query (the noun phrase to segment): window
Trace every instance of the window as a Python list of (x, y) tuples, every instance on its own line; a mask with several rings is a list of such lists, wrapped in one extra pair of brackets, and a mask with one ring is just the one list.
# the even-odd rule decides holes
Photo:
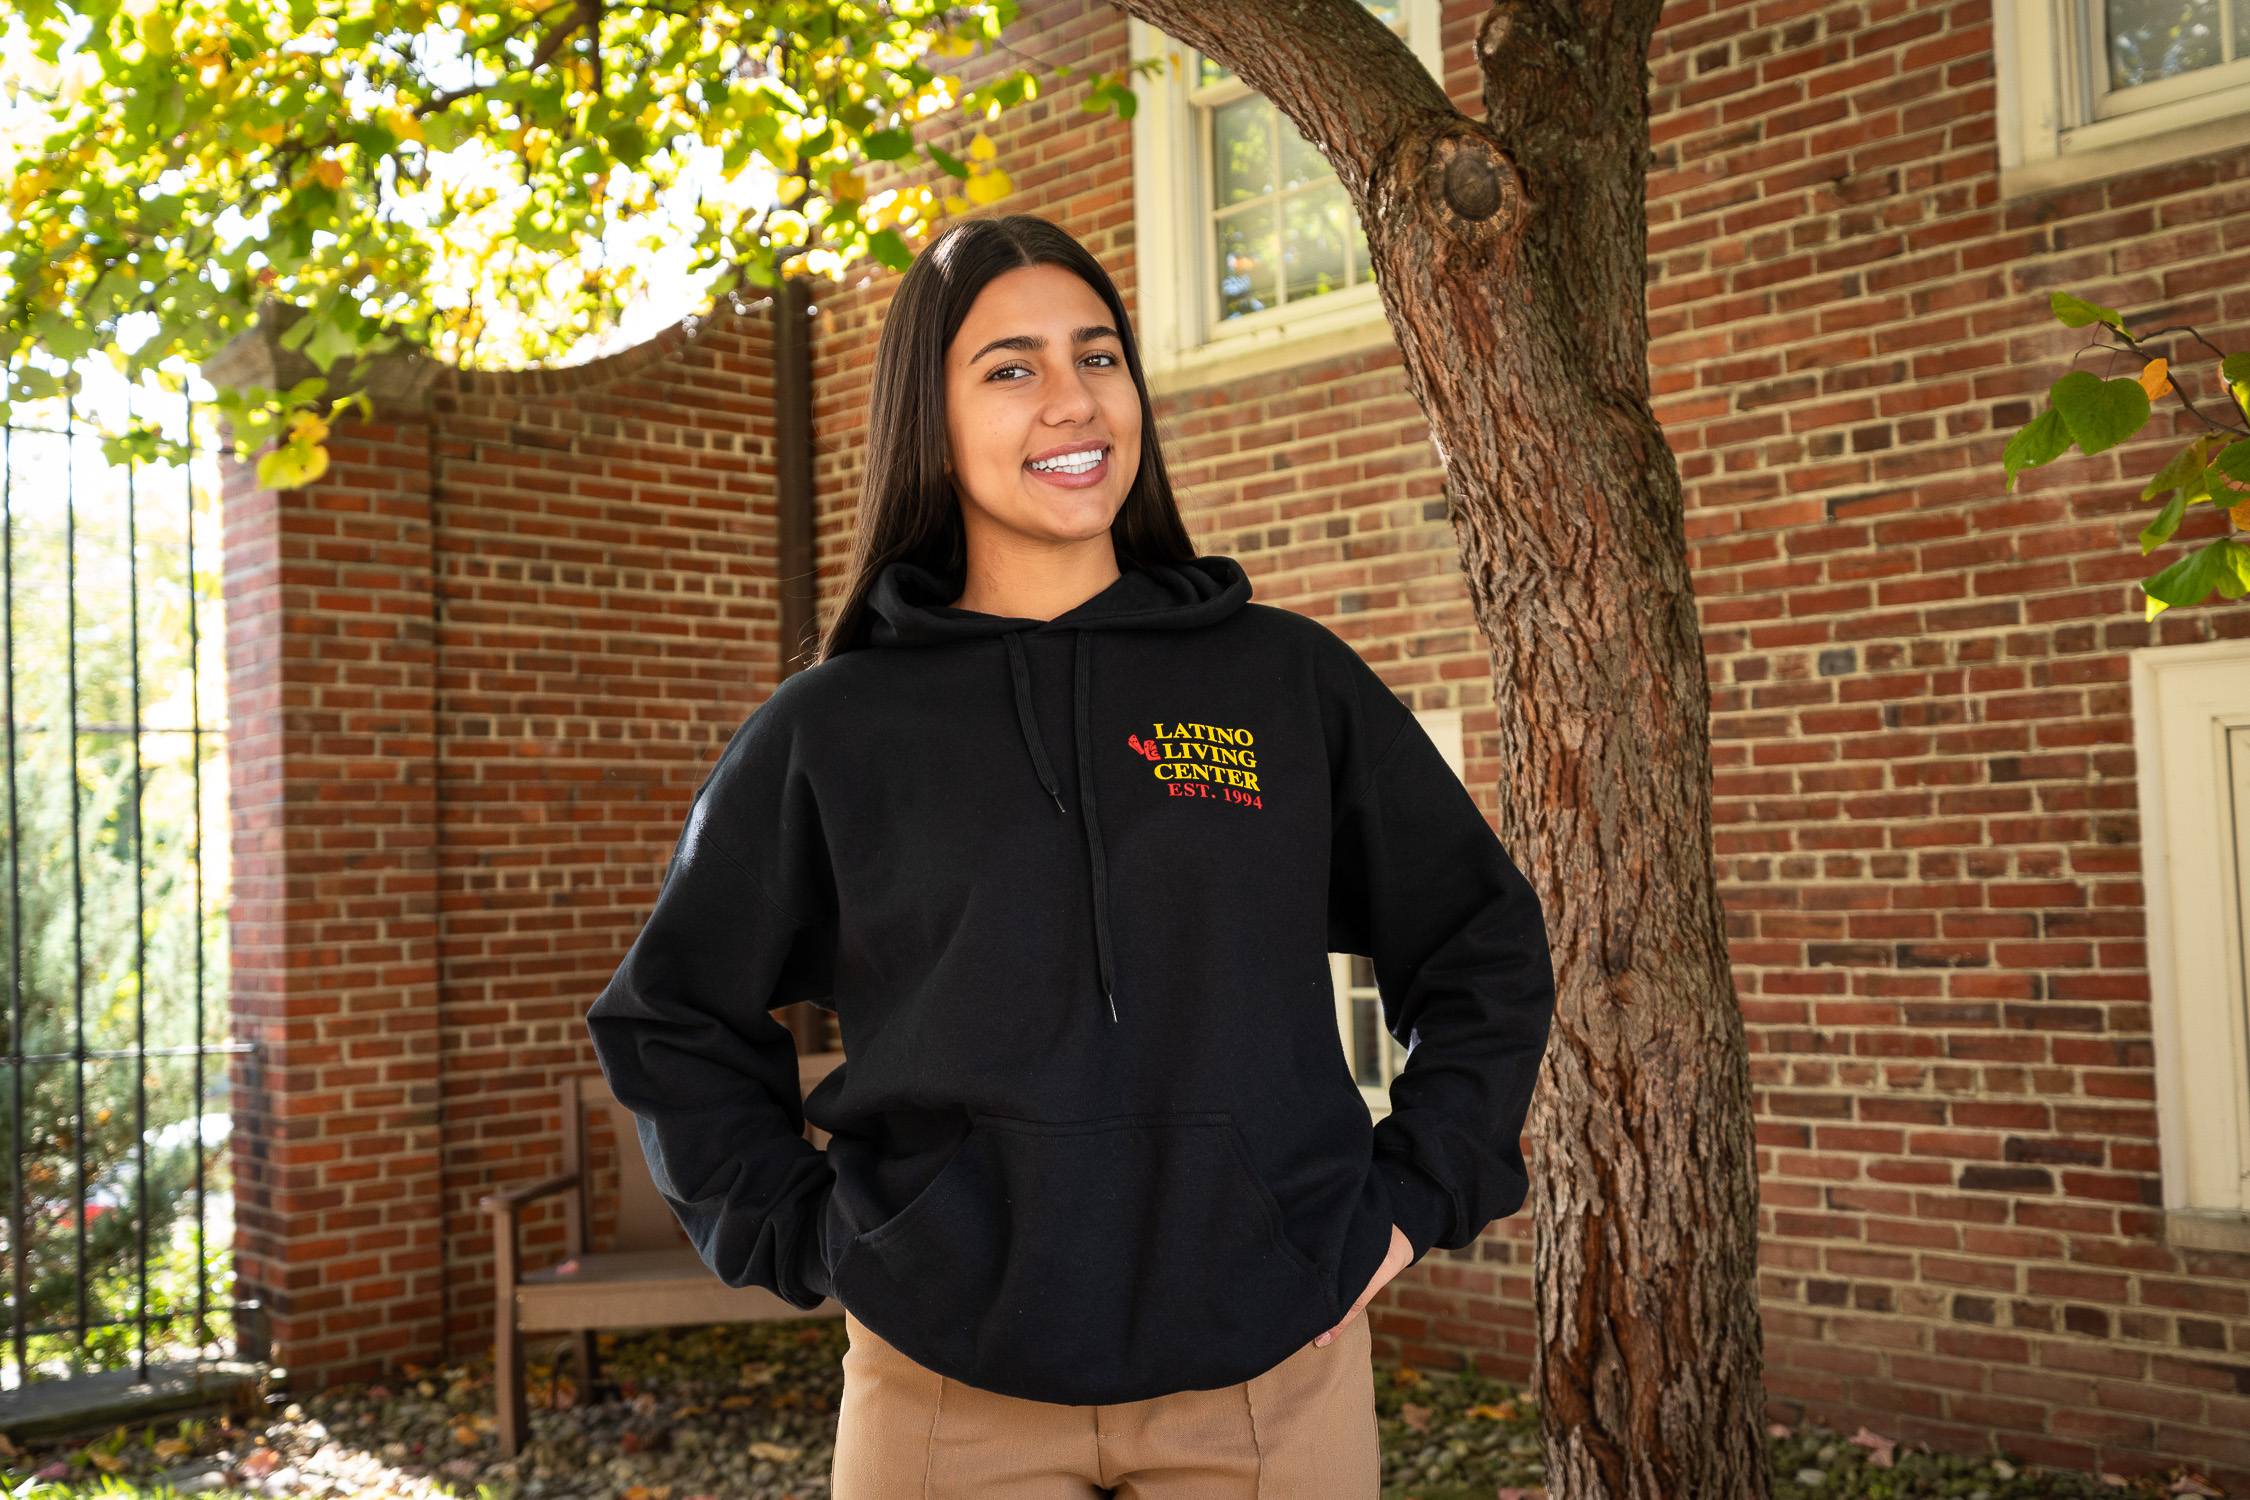
[(2250, 942), (2250, 641), (2225, 641), (2131, 651), (2132, 707), (2140, 804), (2157, 1113), (2167, 1234), (2174, 1244), (2250, 1252), (2250, 983), (2246, 983), (2246, 942)]
[(2250, 0), (2001, 0), (1994, 10), (2003, 196), (2022, 196), (2250, 143)]
[[(1359, 955), (1330, 954), (1338, 1022), (1347, 1061), (1372, 1114), (1378, 1118), (1390, 1112), (1389, 1084), (1405, 1066), (1409, 1048), (1387, 1031), (1371, 961)], [(1458, 777), (1463, 774), (1461, 709), (1420, 710), (1415, 715)]]
[[(1147, 373), (1159, 391), (1208, 383), (1390, 340), (1357, 216), (1327, 161), (1273, 106), (1229, 71), (1137, 20), (1131, 26), (1132, 55), (1163, 58), (1167, 67), (1144, 87), (1134, 126), (1139, 325)], [(1361, 0), (1402, 38), (1435, 76), (1439, 73), (1436, 0)]]

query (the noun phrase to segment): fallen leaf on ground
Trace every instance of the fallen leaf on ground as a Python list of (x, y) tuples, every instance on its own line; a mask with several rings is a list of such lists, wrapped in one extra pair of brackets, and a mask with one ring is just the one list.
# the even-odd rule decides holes
[(1393, 1372), (1392, 1379), (1394, 1384), (1402, 1386), (1418, 1383), (1422, 1379), (1421, 1372), (1413, 1367), (1402, 1364)]
[(2170, 1487), (2169, 1494), (2203, 1497), (2220, 1497), (2222, 1492), (2213, 1488), (2199, 1475), (2181, 1475)]
[(1874, 1432), (1864, 1425), (1846, 1441), (1869, 1450), (1869, 1462), (1873, 1467), (1887, 1469), (1893, 1467), (1896, 1441)]
[(1791, 1435), (1793, 1429), (1783, 1424), (1769, 1424), (1768, 1435), (1774, 1438), (1785, 1438)]
[(781, 1463), (791, 1462), (797, 1459), (803, 1451), (800, 1447), (783, 1445), (767, 1441), (761, 1441), (750, 1444), (748, 1451), (753, 1457)]
[(1514, 1420), (1517, 1411), (1512, 1403), (1498, 1405), (1490, 1404), (1481, 1404), (1467, 1409), (1464, 1414), (1468, 1416), (1480, 1416), (1502, 1421)]
[(1428, 1433), (1433, 1408), (1412, 1403), (1404, 1403), (1400, 1411), (1400, 1418), (1408, 1426), (1419, 1433)]

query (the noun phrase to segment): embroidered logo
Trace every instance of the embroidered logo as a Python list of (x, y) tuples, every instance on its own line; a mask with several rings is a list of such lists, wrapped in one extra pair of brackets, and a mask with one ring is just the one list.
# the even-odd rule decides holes
[(1181, 722), (1156, 722), (1151, 737), (1129, 734), (1128, 747), (1150, 763), (1154, 779), (1168, 783), (1168, 795), (1212, 798), (1262, 810), (1262, 794), (1257, 775), (1257, 754), (1252, 733), (1246, 729)]

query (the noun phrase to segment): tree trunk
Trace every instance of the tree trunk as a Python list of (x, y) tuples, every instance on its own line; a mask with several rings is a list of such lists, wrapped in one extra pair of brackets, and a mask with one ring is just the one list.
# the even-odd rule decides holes
[(1459, 113), (1404, 46), (1354, 0), (1123, 0), (1122, 8), (1233, 69), (1324, 150), (1358, 209), (1411, 387), (1429, 419), (1477, 618), (1492, 646), (1504, 769), (1498, 791), (1502, 839), (1540, 891), (1555, 958), (1558, 1014), (1530, 1121), (1538, 1342), (1535, 1360), (1551, 1491), (1561, 1500), (1767, 1497), (1756, 1279), (1757, 1190), (1747, 1060), (1711, 863), (1708, 687), (1689, 572), (1677, 470), (1648, 404), (1645, 300), (1647, 60), (1656, 0), (1495, 4), (1477, 30), (1486, 120)]

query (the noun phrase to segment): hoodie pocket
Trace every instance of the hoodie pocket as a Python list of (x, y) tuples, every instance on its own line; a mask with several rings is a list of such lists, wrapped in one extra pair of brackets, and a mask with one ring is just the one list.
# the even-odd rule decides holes
[(1326, 1280), (1286, 1236), (1277, 1202), (1255, 1171), (1240, 1130), (1226, 1113), (1121, 1116), (1065, 1123), (979, 1115), (947, 1164), (900, 1213), (849, 1242), (833, 1276), (838, 1300), (907, 1355), (939, 1373), (1000, 1394), (1063, 1404), (1113, 1404), (1176, 1391), (1232, 1385), (1261, 1373), (1337, 1320), (1340, 1310)]

